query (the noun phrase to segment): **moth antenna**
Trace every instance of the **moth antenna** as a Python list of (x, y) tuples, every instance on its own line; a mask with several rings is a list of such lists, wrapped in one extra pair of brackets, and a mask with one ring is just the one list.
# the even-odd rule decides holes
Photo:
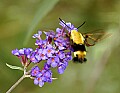
[(66, 24), (60, 17), (59, 20), (63, 23), (70, 29), (72, 29), (67, 25)]
[(81, 25), (76, 28), (78, 29), (83, 26), (86, 22), (84, 21)]

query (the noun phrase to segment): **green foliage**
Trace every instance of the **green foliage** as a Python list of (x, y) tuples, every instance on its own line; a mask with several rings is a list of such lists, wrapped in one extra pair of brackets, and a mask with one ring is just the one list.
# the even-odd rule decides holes
[(19, 70), (24, 71), (24, 69), (20, 67), (11, 65), (6, 63), (6, 67), (7, 66), (10, 68), (15, 70)]
[(28, 41), (31, 37), (35, 29), (38, 25), (39, 23), (43, 18), (44, 17), (51, 11), (59, 0), (50, 0), (52, 1), (46, 0), (44, 0), (40, 3), (39, 8), (36, 14), (35, 15), (34, 19), (32, 20), (34, 21), (32, 21), (27, 34), (25, 41), (23, 42), (25, 46), (28, 42)]

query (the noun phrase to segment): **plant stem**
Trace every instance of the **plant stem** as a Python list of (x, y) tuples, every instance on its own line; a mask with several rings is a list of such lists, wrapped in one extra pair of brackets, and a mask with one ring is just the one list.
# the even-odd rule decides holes
[(25, 75), (23, 75), (13, 86), (5, 93), (11, 93), (12, 90), (16, 87), (17, 87), (17, 86), (25, 77)]

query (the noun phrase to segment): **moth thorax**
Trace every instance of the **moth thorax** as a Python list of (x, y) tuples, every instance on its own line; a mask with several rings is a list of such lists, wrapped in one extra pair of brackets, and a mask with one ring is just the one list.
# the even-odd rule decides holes
[(84, 38), (81, 33), (76, 30), (71, 30), (71, 39), (72, 39), (74, 43), (79, 44), (84, 44)]

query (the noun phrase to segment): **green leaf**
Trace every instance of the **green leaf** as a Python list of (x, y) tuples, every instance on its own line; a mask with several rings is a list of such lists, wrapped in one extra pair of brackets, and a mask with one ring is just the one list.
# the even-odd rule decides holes
[(35, 15), (35, 16), (32, 22), (31, 23), (30, 27), (29, 27), (27, 35), (23, 43), (24, 46), (27, 45), (27, 44), (29, 40), (29, 37), (30, 39), (35, 28), (35, 26), (36, 28), (38, 24), (42, 19), (44, 17), (52, 10), (59, 0), (42, 0), (39, 6), (40, 6), (36, 14)]
[(6, 63), (6, 67), (7, 66), (12, 69), (20, 70), (24, 71), (24, 69), (20, 67), (11, 65)]

